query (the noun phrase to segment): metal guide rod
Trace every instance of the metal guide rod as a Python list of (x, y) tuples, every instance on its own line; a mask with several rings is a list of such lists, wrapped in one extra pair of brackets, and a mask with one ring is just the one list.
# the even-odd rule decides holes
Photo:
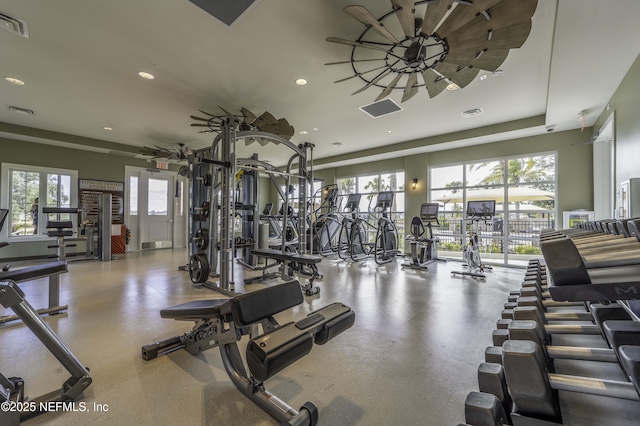
[[(218, 181), (218, 171), (211, 167), (212, 179), (212, 183), (209, 189), (209, 198), (210, 208), (208, 225), (210, 238), (208, 250), (210, 269), (210, 273), (216, 274), (218, 270), (218, 250), (217, 246), (218, 236), (218, 213), (217, 194), (220, 184)], [(212, 158), (217, 159), (219, 155), (219, 143), (221, 139), (216, 138), (212, 147)]]
[(640, 400), (638, 393), (632, 383), (598, 379), (551, 373), (548, 376), (550, 384), (553, 389), (597, 395), (636, 401)]

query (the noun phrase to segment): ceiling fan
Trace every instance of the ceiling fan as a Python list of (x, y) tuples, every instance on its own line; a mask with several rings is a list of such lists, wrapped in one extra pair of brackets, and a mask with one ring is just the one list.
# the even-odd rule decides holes
[(355, 41), (334, 37), (326, 38), (330, 42), (352, 46), (350, 60), (329, 63), (325, 65), (350, 64), (355, 75), (336, 81), (337, 83), (358, 77), (366, 84), (354, 93), (355, 95), (373, 86), (383, 89), (375, 101), (388, 97), (394, 89), (403, 90), (401, 102), (405, 102), (417, 94), (419, 88), (425, 86), (431, 99), (451, 84), (456, 84), (458, 89), (467, 86), (481, 70), (496, 71), (512, 49), (521, 47), (528, 37), (531, 29), (531, 19), (537, 7), (537, 0), (391, 0), (392, 10), (378, 19), (362, 5), (347, 5), (343, 11), (367, 27)]
[(178, 143), (177, 146), (171, 146), (168, 148), (161, 147), (156, 145), (153, 147), (144, 147), (140, 150), (141, 154), (146, 155), (152, 156), (153, 159), (158, 158), (163, 158), (165, 159), (182, 161), (187, 160), (189, 155), (191, 154), (192, 150), (183, 143)]
[[(199, 133), (220, 132), (222, 122), (230, 117), (232, 117), (239, 122), (239, 131), (246, 131), (253, 130), (271, 133), (282, 137), (288, 140), (294, 135), (295, 131), (285, 118), (277, 119), (269, 112), (265, 112), (259, 116), (257, 116), (246, 108), (241, 108), (241, 115), (233, 114), (221, 107), (218, 107), (225, 113), (221, 115), (212, 114), (202, 110), (198, 110), (209, 117), (207, 118), (198, 117), (191, 115), (192, 119), (198, 121), (197, 123), (192, 123), (191, 127), (205, 127), (209, 130), (203, 130)], [(262, 138), (248, 138), (245, 143), (248, 145), (256, 141), (263, 146), (270, 142), (274, 142), (273, 140)]]

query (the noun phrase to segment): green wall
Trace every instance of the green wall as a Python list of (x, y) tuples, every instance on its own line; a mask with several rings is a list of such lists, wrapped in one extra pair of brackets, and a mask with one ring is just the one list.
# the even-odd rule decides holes
[(599, 131), (615, 110), (614, 136), (615, 144), (615, 163), (616, 189), (620, 188), (620, 183), (631, 178), (640, 177), (640, 170), (638, 163), (640, 156), (640, 120), (638, 116), (640, 109), (640, 54), (625, 76), (609, 102), (607, 107), (599, 117), (592, 128)]
[[(433, 152), (396, 158), (387, 160), (320, 170), (314, 174), (325, 179), (325, 184), (343, 177), (405, 170), (405, 204), (406, 220), (417, 214), (421, 204), (427, 200), (428, 172), (429, 167), (465, 162), (557, 151), (558, 189), (557, 207), (558, 211), (557, 226), (562, 227), (562, 210), (593, 209), (592, 146), (583, 144), (591, 135), (590, 127), (583, 132), (576, 130), (546, 134), (537, 136), (454, 149)], [(415, 178), (419, 179), (415, 191), (412, 187), (411, 182)]]
[[(122, 182), (124, 178), (124, 169), (125, 165), (147, 168), (155, 168), (155, 163), (130, 157), (69, 148), (0, 138), (1, 162), (10, 163), (77, 170), (79, 179), (90, 179)], [(177, 171), (178, 166), (171, 164), (171, 169)]]
[[(0, 138), (0, 162), (7, 163), (77, 170), (79, 179), (88, 179), (109, 181), (124, 182), (125, 174), (125, 165), (135, 166), (145, 168), (153, 168), (155, 164), (145, 160), (119, 155), (109, 154), (36, 143)], [(0, 249), (0, 259), (8, 259), (46, 255), (55, 253), (55, 249), (47, 248), (47, 246), (52, 244), (52, 240), (24, 242), (13, 242), (8, 246)], [(78, 242), (77, 247), (70, 252), (85, 251), (84, 242)], [(170, 163), (170, 169), (176, 171), (180, 165)], [(0, 175), (0, 184), (3, 177)]]

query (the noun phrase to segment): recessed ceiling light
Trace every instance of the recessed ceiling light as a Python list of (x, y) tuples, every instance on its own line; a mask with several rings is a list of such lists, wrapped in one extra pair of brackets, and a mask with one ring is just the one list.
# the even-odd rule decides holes
[(22, 81), (18, 79), (10, 77), (5, 77), (5, 79), (6, 81), (16, 85), (23, 85), (26, 84)]
[(493, 77), (494, 76), (499, 76), (503, 74), (503, 70), (499, 69), (492, 72)]
[(393, 132), (391, 130), (387, 130), (386, 132), (387, 134), (391, 134)]
[(145, 72), (139, 72), (138, 75), (143, 78), (149, 80), (154, 80), (155, 78), (152, 74)]
[(104, 125), (103, 130), (108, 131), (113, 131), (114, 129), (113, 127), (109, 126), (105, 126)]
[(450, 83), (446, 88), (447, 90), (452, 91), (459, 89), (459, 87), (458, 85), (454, 83)]
[(297, 85), (302, 86), (306, 85), (308, 82), (307, 80), (303, 78), (300, 78), (295, 81), (295, 82)]
[(484, 74), (480, 76), (480, 80), (484, 80), (488, 77), (486, 76), (488, 75)]
[(342, 144), (341, 142), (335, 142), (331, 144), (331, 145), (335, 147), (339, 147), (343, 145)]
[(313, 129), (314, 131), (318, 131), (319, 129), (315, 127)]
[(307, 135), (308, 133), (308, 131), (303, 130), (299, 132), (301, 135)]

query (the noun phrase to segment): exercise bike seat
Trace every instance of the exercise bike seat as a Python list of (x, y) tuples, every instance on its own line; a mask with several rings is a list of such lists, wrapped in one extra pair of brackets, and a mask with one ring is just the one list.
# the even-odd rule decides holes
[(414, 216), (411, 223), (410, 230), (412, 235), (417, 239), (425, 233), (425, 229), (424, 225), (422, 221), (418, 216)]

